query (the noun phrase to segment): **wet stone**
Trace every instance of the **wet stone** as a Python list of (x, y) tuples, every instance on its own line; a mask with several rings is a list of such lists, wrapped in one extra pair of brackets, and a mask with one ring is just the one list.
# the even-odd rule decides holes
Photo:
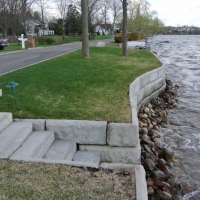
[(148, 187), (147, 189), (148, 195), (154, 195), (154, 189), (152, 187)]
[(165, 174), (160, 170), (154, 170), (153, 172), (153, 176), (154, 178), (162, 181), (165, 180)]

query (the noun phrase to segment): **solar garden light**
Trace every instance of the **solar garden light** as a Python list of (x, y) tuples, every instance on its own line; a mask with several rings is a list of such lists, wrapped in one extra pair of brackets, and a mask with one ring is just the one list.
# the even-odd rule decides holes
[(16, 95), (14, 89), (14, 87), (18, 86), (20, 84), (13, 82), (11, 82), (7, 84), (6, 87), (7, 88), (11, 88), (12, 90), (12, 91), (14, 98), (16, 108), (19, 110), (18, 103), (17, 105)]

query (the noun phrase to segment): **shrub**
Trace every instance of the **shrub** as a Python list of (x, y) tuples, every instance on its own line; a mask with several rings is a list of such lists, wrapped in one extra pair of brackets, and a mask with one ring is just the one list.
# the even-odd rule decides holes
[(131, 32), (129, 33), (128, 34), (128, 41), (132, 41), (141, 40), (141, 33), (139, 32)]
[(119, 34), (114, 37), (116, 38), (114, 38), (116, 43), (122, 43), (122, 33)]
[[(139, 32), (131, 32), (129, 33), (128, 34), (128, 41), (132, 41), (141, 40), (142, 36), (141, 38), (141, 33)], [(116, 43), (122, 43), (123, 39), (122, 41), (122, 33), (119, 33), (119, 34), (114, 37), (116, 38), (114, 38)]]
[(51, 44), (55, 42), (56, 41), (52, 38), (46, 38), (46, 43), (50, 45)]
[(39, 45), (41, 45), (45, 44), (45, 38), (43, 37), (39, 37), (38, 40)]

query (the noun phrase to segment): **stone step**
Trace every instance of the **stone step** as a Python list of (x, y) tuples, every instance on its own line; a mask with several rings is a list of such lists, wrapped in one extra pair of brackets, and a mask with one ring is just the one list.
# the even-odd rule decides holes
[(100, 154), (99, 152), (85, 151), (77, 151), (74, 156), (73, 159), (73, 161), (80, 162), (95, 163), (93, 164), (99, 165), (100, 161)]
[(13, 152), (17, 150), (19, 146), (23, 143), (30, 134), (32, 131), (32, 123), (30, 122), (14, 122), (12, 123), (0, 133), (0, 158), (8, 158)]
[(54, 133), (51, 131), (33, 131), (20, 147), (11, 155), (12, 160), (13, 159), (20, 159), (22, 160), (26, 158), (43, 158), (43, 157), (50, 147), (54, 140)]
[(76, 142), (74, 141), (69, 141), (55, 140), (51, 146), (46, 154), (45, 153), (44, 159), (51, 160), (67, 160), (71, 161), (72, 160), (74, 155), (76, 151)]
[(10, 113), (0, 112), (0, 132), (5, 129), (8, 125), (12, 123), (12, 114)]

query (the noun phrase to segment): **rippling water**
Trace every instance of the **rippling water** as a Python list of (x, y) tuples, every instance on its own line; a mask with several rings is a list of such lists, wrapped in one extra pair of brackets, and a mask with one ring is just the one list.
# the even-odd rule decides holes
[(176, 160), (171, 170), (175, 173), (180, 181), (188, 184), (188, 187), (183, 188), (184, 199), (188, 200), (192, 197), (195, 199), (200, 199), (200, 175), (200, 36), (181, 36), (177, 35), (175, 36), (155, 36), (150, 42), (150, 46), (153, 52), (156, 52), (156, 54), (166, 67), (166, 74), (174, 83), (180, 86), (179, 98), (177, 98), (178, 104), (177, 108), (169, 112), (169, 128), (164, 130), (166, 142), (174, 147)]

